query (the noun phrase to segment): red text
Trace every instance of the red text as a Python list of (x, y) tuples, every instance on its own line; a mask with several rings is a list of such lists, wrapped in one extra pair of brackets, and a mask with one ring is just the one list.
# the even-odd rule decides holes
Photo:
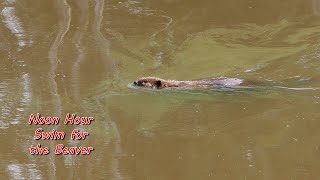
[(77, 116), (74, 114), (73, 114), (70, 116), (69, 112), (66, 116), (64, 123), (64, 124), (68, 124), (68, 123), (76, 125), (82, 124), (80, 125), (90, 125), (91, 121), (95, 120), (94, 119), (93, 117), (83, 117)]
[(91, 151), (95, 150), (94, 149), (93, 147), (73, 147), (67, 148), (69, 147), (64, 147), (64, 145), (62, 144), (58, 144), (57, 146), (56, 144), (55, 153), (57, 155), (61, 154), (68, 155), (80, 155), (78, 154), (86, 155), (90, 155)]
[(35, 155), (46, 155), (50, 153), (49, 150), (49, 148), (47, 147), (41, 148), (41, 144), (39, 144), (36, 146), (31, 145), (31, 147), (29, 149), (30, 154)]
[(65, 138), (65, 133), (63, 132), (57, 131), (54, 129), (53, 128), (51, 132), (43, 132), (43, 129), (42, 128), (38, 128), (35, 130), (35, 134), (34, 139), (37, 140), (41, 139), (46, 140), (50, 139), (52, 140), (56, 140), (61, 139), (61, 140)]
[(81, 140), (84, 139), (82, 140), (86, 139), (86, 136), (89, 136), (89, 133), (85, 131), (84, 132), (80, 132), (78, 129), (74, 129), (71, 134), (71, 136), (72, 140), (76, 140), (74, 139), (79, 140)]
[(32, 114), (30, 115), (28, 123), (30, 124), (34, 123), (32, 124), (38, 124), (42, 125), (44, 124), (48, 125), (53, 124), (58, 124), (59, 122), (59, 117), (41, 117), (40, 113), (37, 113), (36, 117), (34, 114)]

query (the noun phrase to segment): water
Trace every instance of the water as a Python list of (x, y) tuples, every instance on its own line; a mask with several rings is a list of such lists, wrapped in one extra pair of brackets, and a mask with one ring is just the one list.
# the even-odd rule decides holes
[[(194, 1), (166, 0), (156, 1), (126, 0), (122, 1), (88, 0), (69, 1), (1, 0), (0, 5), (0, 69), (0, 140), (2, 144), (0, 152), (0, 178), (5, 179), (213, 179), (315, 179), (319, 177), (320, 159), (319, 129), (320, 125), (320, 60), (319, 31), (320, 0), (270, 1), (241, 0), (235, 1)], [(149, 90), (127, 87), (136, 79), (145, 76), (158, 76), (164, 79), (190, 80), (222, 76), (253, 80), (266, 83), (263, 87), (232, 89), (180, 90)], [(41, 126), (47, 132), (53, 129), (66, 132), (66, 140), (33, 140), (34, 132), (39, 125), (27, 125), (31, 113), (40, 113), (44, 116), (57, 116), (62, 119), (59, 125)], [(96, 149), (88, 156), (54, 155), (54, 148), (59, 142), (69, 147), (91, 146)], [(67, 113), (75, 113), (81, 116), (92, 116), (96, 118), (91, 125), (64, 125), (62, 121)], [(30, 155), (28, 147), (39, 143), (52, 149), (49, 155)], [(75, 141), (68, 138), (74, 128), (91, 133), (85, 140)]]

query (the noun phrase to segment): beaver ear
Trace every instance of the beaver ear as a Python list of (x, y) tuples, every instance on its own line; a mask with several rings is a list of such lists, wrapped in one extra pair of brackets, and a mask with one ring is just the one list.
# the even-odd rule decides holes
[(156, 87), (159, 88), (160, 88), (162, 84), (161, 80), (157, 80), (155, 83)]

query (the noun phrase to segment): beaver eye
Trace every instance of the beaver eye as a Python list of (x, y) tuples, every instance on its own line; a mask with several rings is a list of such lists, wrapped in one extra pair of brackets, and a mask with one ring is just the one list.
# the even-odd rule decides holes
[(146, 79), (144, 82), (143, 80), (143, 83), (147, 83)]

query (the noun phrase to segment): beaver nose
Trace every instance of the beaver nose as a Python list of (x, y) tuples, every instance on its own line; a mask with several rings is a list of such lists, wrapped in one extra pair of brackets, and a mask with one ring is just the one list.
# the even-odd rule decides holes
[(137, 85), (137, 82), (135, 81), (132, 83), (135, 85)]

